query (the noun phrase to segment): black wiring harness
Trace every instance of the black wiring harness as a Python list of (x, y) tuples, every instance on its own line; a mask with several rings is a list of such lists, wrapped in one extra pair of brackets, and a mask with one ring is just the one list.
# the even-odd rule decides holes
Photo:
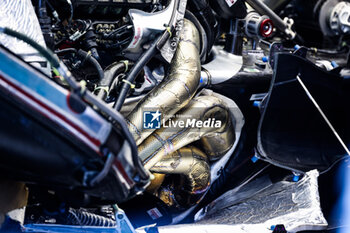
[(137, 147), (133, 138), (129, 130), (123, 116), (119, 112), (114, 110), (109, 107), (101, 100), (81, 86), (80, 84), (76, 82), (74, 78), (65, 65), (57, 59), (53, 53), (42, 46), (32, 39), (25, 35), (21, 33), (5, 27), (0, 27), (0, 32), (5, 34), (16, 38), (25, 42), (34, 48), (44, 57), (50, 62), (51, 66), (59, 72), (64, 78), (70, 87), (72, 92), (76, 94), (81, 98), (107, 115), (109, 120), (113, 125), (117, 124), (117, 126), (121, 131), (126, 140), (130, 146), (131, 150), (132, 157), (134, 165), (140, 176), (140, 183), (146, 184), (149, 180), (149, 175), (144, 168), (138, 156), (138, 152)]

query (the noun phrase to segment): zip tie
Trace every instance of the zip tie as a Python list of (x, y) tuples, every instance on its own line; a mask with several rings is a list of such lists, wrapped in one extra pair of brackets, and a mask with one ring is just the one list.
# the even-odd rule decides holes
[(129, 67), (128, 68), (129, 64), (129, 61), (127, 60), (123, 60), (120, 62), (123, 62), (125, 66), (125, 72), (127, 72)]
[(167, 27), (166, 28), (166, 29), (170, 35), (171, 38), (172, 36), (171, 28), (169, 26)]
[(102, 90), (106, 92), (107, 95), (109, 95), (109, 87), (107, 86), (99, 86), (95, 88), (94, 91), (94, 92), (98, 90)]
[(86, 82), (85, 80), (81, 80), (79, 83), (81, 88), (80, 89), (81, 94), (83, 94), (85, 92), (87, 83)]
[(55, 75), (56, 76), (60, 76), (60, 74), (58, 70), (54, 67), (53, 66), (52, 70)]
[(125, 79), (122, 79), (121, 81), (131, 86), (129, 87), (132, 89), (134, 89), (136, 87), (135, 84), (134, 84), (129, 81)]
[(318, 51), (316, 47), (312, 47), (311, 50), (315, 53), (319, 52)]
[(82, 65), (85, 64), (85, 63), (90, 56), (91, 58), (91, 51), (89, 50), (84, 58), (81, 63)]

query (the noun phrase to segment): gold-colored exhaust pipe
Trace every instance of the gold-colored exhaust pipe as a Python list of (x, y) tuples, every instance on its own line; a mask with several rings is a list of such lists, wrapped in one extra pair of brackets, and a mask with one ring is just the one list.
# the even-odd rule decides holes
[[(172, 153), (181, 148), (193, 142), (200, 140), (203, 146), (206, 151), (207, 155), (214, 156), (208, 160), (216, 159), (225, 154), (232, 147), (235, 137), (230, 114), (222, 99), (212, 96), (200, 96), (193, 99), (184, 109), (177, 113), (177, 117), (166, 122), (162, 126), (162, 128), (155, 131), (145, 140), (138, 146), (139, 155), (146, 169), (150, 169), (165, 156)], [(176, 127), (170, 122), (185, 122), (185, 124), (189, 123), (183, 127)], [(209, 123), (207, 125), (203, 124), (193, 124), (192, 120)]]
[(161, 174), (162, 173), (157, 173), (153, 172), (152, 175), (151, 181), (149, 185), (147, 186), (146, 191), (149, 193), (156, 194), (156, 193), (162, 184), (164, 180), (166, 175), (165, 173)]
[(162, 80), (162, 82), (151, 91), (141, 100), (133, 111), (128, 115), (127, 120), (129, 129), (133, 135), (137, 145), (138, 145), (151, 134), (155, 130), (148, 129), (144, 129), (143, 124), (143, 111), (158, 111), (162, 113), (162, 117), (166, 120), (182, 108), (187, 105), (196, 92), (199, 85), (201, 68), (200, 64), (199, 51), (200, 43), (198, 30), (196, 28), (193, 23), (185, 19), (183, 29), (179, 39), (179, 43), (175, 54), (171, 63), (170, 71), (168, 76)]
[[(155, 180), (147, 190), (153, 193), (157, 192), (159, 197), (169, 205), (189, 206), (199, 201), (209, 186), (210, 178), (210, 171), (209, 160), (216, 160), (230, 149), (234, 142), (235, 136), (232, 123), (231, 116), (223, 100), (214, 96), (200, 96), (193, 98), (199, 86), (200, 77), (199, 34), (194, 24), (185, 19), (183, 30), (180, 36), (178, 46), (170, 67), (170, 71), (166, 78), (143, 98), (138, 103), (134, 109), (130, 112), (127, 118), (128, 126), (138, 146), (139, 155), (146, 169), (156, 173)], [(162, 127), (156, 130), (152, 129), (145, 129), (143, 119), (145, 111), (159, 111), (162, 115)], [(162, 185), (164, 178), (164, 174), (180, 175), (181, 179), (174, 179), (175, 183), (171, 185), (167, 182)], [(182, 148), (196, 141), (200, 143), (205, 153), (193, 147)], [(184, 127), (180, 126), (168, 125), (172, 122), (188, 121), (192, 123)], [(207, 123), (196, 124), (196, 121)]]
[(202, 151), (194, 147), (185, 147), (163, 157), (151, 170), (153, 172), (167, 174), (176, 174), (181, 175), (177, 182), (172, 185), (172, 187), (165, 187), (164, 189), (160, 189), (159, 196), (164, 202), (170, 206), (174, 205), (175, 203), (183, 207), (186, 206), (190, 206), (198, 202), (208, 188), (210, 183), (210, 169), (207, 157)]

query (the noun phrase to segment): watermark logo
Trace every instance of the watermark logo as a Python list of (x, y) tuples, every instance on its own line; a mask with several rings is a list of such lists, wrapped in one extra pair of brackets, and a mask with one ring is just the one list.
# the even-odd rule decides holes
[(193, 118), (189, 118), (185, 119), (170, 119), (166, 121), (163, 118), (163, 122), (162, 124), (164, 128), (220, 128), (222, 127), (222, 123), (221, 120), (217, 120), (214, 118), (209, 118), (203, 121), (204, 120), (200, 120)]
[(143, 114), (143, 125), (144, 129), (159, 129), (161, 126), (161, 114), (158, 110), (156, 111), (144, 111)]

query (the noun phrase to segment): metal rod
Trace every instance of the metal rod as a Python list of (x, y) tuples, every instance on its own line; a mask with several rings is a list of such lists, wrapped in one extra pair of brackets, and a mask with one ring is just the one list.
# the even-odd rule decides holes
[(260, 0), (246, 0), (246, 2), (260, 14), (269, 16), (272, 21), (277, 28), (288, 36), (290, 37), (294, 37), (296, 36), (289, 32), (289, 28), (286, 22), (285, 22), (272, 10), (263, 2)]

